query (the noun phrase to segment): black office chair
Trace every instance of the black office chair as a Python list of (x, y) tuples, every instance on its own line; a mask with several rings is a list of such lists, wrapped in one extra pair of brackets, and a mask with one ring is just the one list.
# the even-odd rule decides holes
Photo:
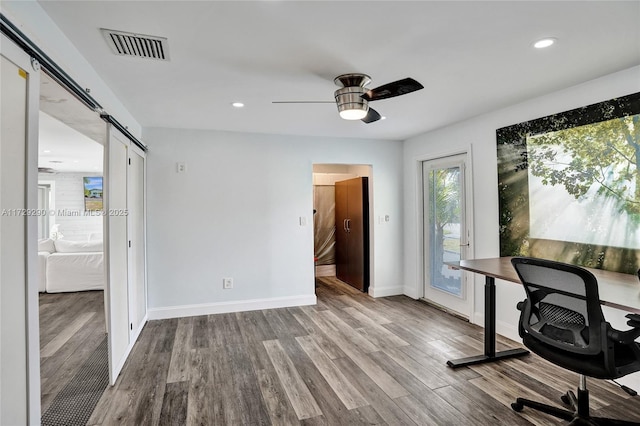
[(589, 413), (589, 395), (586, 385), (586, 376), (602, 379), (615, 379), (640, 370), (640, 344), (633, 341), (640, 336), (640, 314), (627, 314), (628, 323), (633, 329), (624, 332), (613, 329), (605, 320), (600, 305), (597, 280), (593, 274), (580, 267), (547, 260), (517, 257), (511, 261), (525, 288), (527, 299), (516, 306), (520, 311), (519, 332), (525, 346), (543, 358), (561, 367), (578, 373), (580, 378), (577, 394), (570, 390), (560, 398), (571, 410), (563, 409), (518, 397), (511, 407), (516, 411), (521, 411), (526, 406), (568, 421), (571, 425), (592, 424), (635, 425), (640, 423), (611, 419), (591, 417)]

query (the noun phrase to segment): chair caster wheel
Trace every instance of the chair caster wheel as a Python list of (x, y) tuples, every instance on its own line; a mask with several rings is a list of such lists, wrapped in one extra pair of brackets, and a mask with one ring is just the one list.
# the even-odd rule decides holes
[(523, 410), (524, 406), (523, 404), (516, 402), (515, 402), (511, 404), (511, 407), (514, 411), (519, 412)]
[(563, 403), (568, 406), (572, 405), (571, 404), (570, 400), (567, 394), (563, 394), (560, 398)]

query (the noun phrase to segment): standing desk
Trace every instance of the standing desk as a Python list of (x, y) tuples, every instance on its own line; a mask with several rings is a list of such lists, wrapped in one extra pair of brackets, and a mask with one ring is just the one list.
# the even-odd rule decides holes
[[(448, 366), (454, 368), (522, 356), (528, 354), (527, 350), (519, 348), (496, 352), (496, 307), (495, 282), (496, 278), (515, 283), (522, 284), (511, 262), (511, 257), (466, 260), (458, 262), (444, 262), (451, 268), (474, 272), (485, 276), (485, 302), (484, 325), (485, 331), (484, 354), (447, 361)], [(630, 312), (640, 313), (640, 283), (635, 275), (626, 274), (589, 268), (584, 268), (593, 273), (598, 282), (598, 287), (601, 304)]]

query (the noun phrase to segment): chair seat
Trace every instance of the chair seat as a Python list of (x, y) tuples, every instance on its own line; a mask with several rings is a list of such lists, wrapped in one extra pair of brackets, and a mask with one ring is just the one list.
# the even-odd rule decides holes
[(568, 370), (591, 377), (602, 379), (616, 379), (629, 373), (629, 370), (634, 370), (634, 363), (639, 364), (635, 355), (627, 346), (619, 345), (616, 351), (614, 371), (610, 371), (605, 367), (604, 354), (602, 353), (595, 355), (584, 355), (562, 351), (557, 348), (542, 342), (529, 335), (523, 335), (523, 344), (532, 351), (547, 360)]

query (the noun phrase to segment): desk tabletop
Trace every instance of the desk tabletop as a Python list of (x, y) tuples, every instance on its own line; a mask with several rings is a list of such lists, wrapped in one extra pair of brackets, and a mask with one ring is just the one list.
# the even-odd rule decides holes
[[(640, 313), (640, 282), (637, 276), (634, 275), (589, 268), (584, 268), (591, 272), (596, 277), (598, 284), (599, 296), (603, 305), (635, 313)], [(497, 258), (493, 258), (465, 260), (458, 262), (446, 262), (446, 264), (455, 269), (460, 269), (511, 282), (520, 284), (520, 280), (516, 272), (511, 263), (511, 257), (501, 257)]]

